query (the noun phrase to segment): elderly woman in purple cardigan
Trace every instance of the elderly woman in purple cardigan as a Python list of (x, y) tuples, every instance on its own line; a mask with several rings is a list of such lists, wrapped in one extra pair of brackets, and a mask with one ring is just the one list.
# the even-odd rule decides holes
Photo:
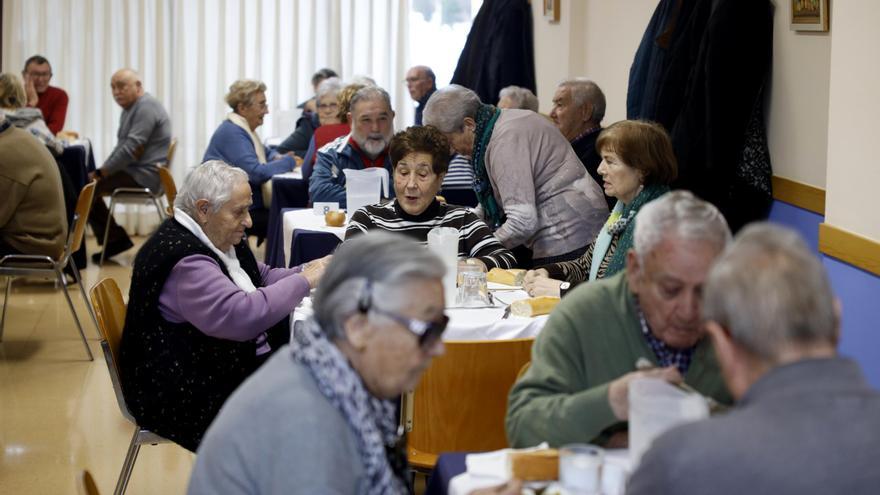
[(195, 452), (206, 429), (232, 391), (265, 361), (271, 353), (289, 340), (288, 316), (320, 279), (327, 260), (323, 259), (293, 269), (272, 269), (256, 260), (243, 235), (251, 223), (249, 209), (252, 199), (247, 173), (219, 161), (210, 161), (196, 167), (186, 179), (175, 201), (174, 213), (143, 246), (135, 259), (120, 358), (123, 392), (128, 406), (140, 425)]

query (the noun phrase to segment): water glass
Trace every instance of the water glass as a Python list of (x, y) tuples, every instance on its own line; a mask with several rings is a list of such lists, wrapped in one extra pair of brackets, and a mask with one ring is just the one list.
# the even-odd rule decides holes
[(487, 276), (485, 271), (480, 266), (474, 265), (465, 265), (459, 267), (458, 276), (458, 287), (457, 306), (466, 307), (480, 307), (490, 305), (488, 295)]
[(599, 447), (587, 444), (571, 444), (561, 447), (559, 453), (559, 470), (560, 482), (568, 493), (579, 495), (599, 495), (601, 491), (601, 471), (604, 455), (604, 451)]

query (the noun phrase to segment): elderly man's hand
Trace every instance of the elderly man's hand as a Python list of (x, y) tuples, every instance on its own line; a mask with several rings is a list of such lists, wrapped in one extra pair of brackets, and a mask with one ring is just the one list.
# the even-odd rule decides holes
[(529, 270), (525, 275), (523, 281), (523, 288), (531, 297), (544, 296), (551, 296), (560, 297), (560, 288), (561, 281), (550, 278), (548, 270), (543, 269)]
[(302, 158), (298, 156), (292, 151), (284, 153), (285, 156), (289, 156), (294, 159), (295, 163), (295, 164), (294, 168), (302, 166), (303, 160)]
[(636, 378), (647, 378), (645, 377), (659, 378), (673, 384), (679, 384), (683, 382), (683, 378), (678, 370), (675, 366), (671, 366), (664, 368), (655, 368), (643, 371), (636, 371), (628, 373), (611, 382), (608, 389), (608, 398), (610, 406), (616, 418), (622, 421), (628, 420), (629, 409), (628, 396), (628, 388), (631, 381)]
[(327, 255), (325, 257), (310, 261), (302, 266), (301, 274), (308, 281), (310, 288), (316, 288), (324, 272), (326, 267), (332, 259), (332, 255)]

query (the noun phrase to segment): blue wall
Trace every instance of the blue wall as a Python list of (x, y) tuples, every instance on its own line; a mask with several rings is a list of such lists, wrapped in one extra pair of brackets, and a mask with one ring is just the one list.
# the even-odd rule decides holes
[(852, 357), (858, 361), (873, 387), (880, 389), (880, 331), (877, 326), (880, 321), (880, 277), (841, 261), (818, 253), (818, 225), (825, 220), (823, 216), (776, 200), (771, 209), (769, 220), (792, 228), (799, 232), (822, 259), (836, 296), (840, 299), (842, 307), (842, 322), (840, 350), (841, 354)]

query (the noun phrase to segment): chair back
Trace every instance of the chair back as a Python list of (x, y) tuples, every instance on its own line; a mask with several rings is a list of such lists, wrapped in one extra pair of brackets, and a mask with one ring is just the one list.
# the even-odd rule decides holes
[(69, 241), (70, 247), (67, 253), (75, 253), (80, 249), (83, 240), (88, 218), (95, 193), (96, 182), (92, 181), (83, 187), (80, 193), (75, 210), (74, 222), (71, 233), (69, 235)]
[(446, 351), (444, 355), (434, 360), (414, 392), (405, 400), (403, 416), (408, 432), (408, 457), (414, 468), (433, 469), (438, 453), (452, 451), (485, 451), (501, 449), (508, 446), (504, 426), (509, 391), (523, 365), (530, 360), (531, 349), (534, 338), (492, 341), (444, 341)]
[(170, 170), (166, 167), (158, 167), (160, 181), (166, 197), (167, 205), (167, 212), (169, 216), (173, 216), (173, 211), (174, 203), (177, 193), (176, 185)]
[(105, 277), (90, 289), (90, 297), (94, 310), (99, 329), (103, 338), (101, 344), (119, 406), (124, 416), (133, 422), (134, 420), (128, 409), (123, 397), (119, 372), (120, 346), (124, 327), (127, 308), (122, 293), (114, 279)]
[(176, 151), (177, 143), (177, 138), (172, 138), (169, 145), (168, 151), (166, 156), (166, 160), (165, 167), (170, 168)]
[(100, 493), (93, 478), (91, 474), (88, 470), (84, 470), (81, 475), (81, 481), (84, 495), (100, 495)]

